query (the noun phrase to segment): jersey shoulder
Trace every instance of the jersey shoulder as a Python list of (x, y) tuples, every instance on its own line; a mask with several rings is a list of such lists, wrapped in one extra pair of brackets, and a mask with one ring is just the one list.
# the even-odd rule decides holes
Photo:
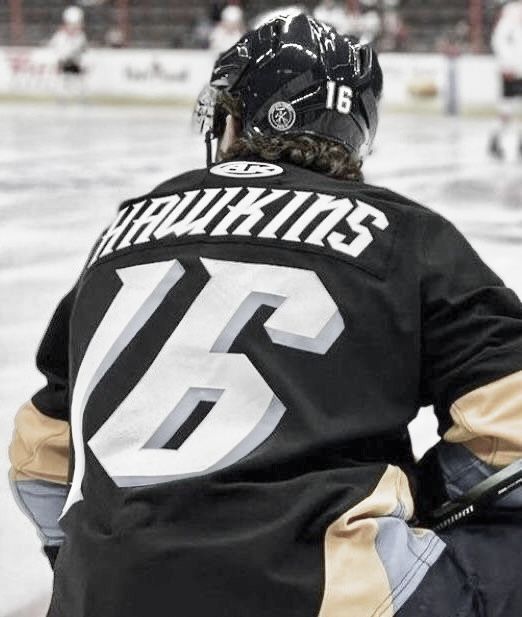
[(278, 179), (278, 184), (285, 184), (291, 186), (295, 186), (300, 190), (307, 190), (335, 195), (339, 197), (346, 197), (378, 204), (411, 219), (419, 219), (423, 221), (435, 221), (448, 222), (442, 215), (403, 194), (398, 193), (383, 186), (371, 184), (365, 181), (339, 179), (295, 165), (284, 163), (279, 163), (285, 173)]
[(448, 231), (459, 234), (460, 233), (452, 222), (443, 215), (436, 211), (404, 195), (383, 187), (366, 184), (362, 184), (360, 188), (361, 195), (367, 199), (377, 203), (383, 207), (394, 211), (398, 213), (403, 221), (407, 221), (410, 225), (417, 229), (421, 237), (431, 233), (435, 233), (439, 230)]

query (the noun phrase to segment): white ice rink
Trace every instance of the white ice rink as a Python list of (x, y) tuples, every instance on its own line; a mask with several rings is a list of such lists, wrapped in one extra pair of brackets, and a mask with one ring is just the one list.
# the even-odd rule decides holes
[[(0, 536), (0, 617), (44, 617), (51, 587), (51, 572), (40, 552), (36, 534), (11, 501), (7, 481), (7, 450), (14, 412), (43, 382), (34, 367), (35, 350), (58, 300), (75, 281), (91, 244), (124, 198), (140, 194), (166, 178), (204, 163), (204, 148), (188, 130), (188, 110), (148, 108), (102, 108), (87, 106), (5, 106), (0, 106)], [(375, 153), (366, 166), (368, 182), (388, 186), (445, 214), (465, 233), (485, 260), (522, 296), (522, 162), (499, 163), (489, 160), (484, 150), (491, 121), (486, 119), (446, 119), (434, 116), (385, 115)], [(426, 423), (420, 425), (420, 443), (428, 439)]]

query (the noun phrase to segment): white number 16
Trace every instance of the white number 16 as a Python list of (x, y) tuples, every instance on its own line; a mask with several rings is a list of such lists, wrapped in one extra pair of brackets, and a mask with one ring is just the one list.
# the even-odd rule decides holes
[(353, 91), (351, 87), (344, 85), (339, 85), (334, 81), (327, 81), (327, 97), (326, 108), (331, 110), (335, 108), (340, 113), (345, 114), (349, 114), (352, 107)]
[[(139, 382), (88, 442), (89, 447), (107, 473), (118, 486), (143, 486), (211, 472), (229, 466), (251, 452), (273, 432), (286, 409), (245, 354), (228, 354), (231, 345), (260, 306), (266, 305), (276, 309), (263, 326), (274, 344), (324, 355), (344, 330), (344, 323), (336, 305), (315, 272), (282, 266), (202, 259), (210, 278)], [(81, 486), (85, 470), (85, 455), (82, 430), (84, 410), (94, 389), (124, 349), (147, 322), (169, 292), (186, 273), (177, 260), (134, 266), (117, 271), (122, 285), (89, 344), (78, 373), (72, 399), (71, 420), (75, 457), (75, 473), (64, 513), (75, 503), (83, 499)], [(177, 449), (163, 448), (202, 401), (213, 402), (213, 408)]]

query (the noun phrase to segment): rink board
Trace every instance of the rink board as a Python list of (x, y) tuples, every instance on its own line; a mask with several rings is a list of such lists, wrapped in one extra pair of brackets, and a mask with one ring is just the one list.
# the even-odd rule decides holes
[[(0, 47), (0, 98), (41, 98), (81, 97), (99, 102), (146, 102), (186, 104), (193, 101), (210, 75), (216, 54), (209, 50), (117, 49), (90, 49), (84, 59), (85, 74), (80, 81), (65, 83), (57, 71), (57, 62), (53, 51), (48, 48)], [(452, 60), (440, 54), (410, 54), (384, 53), (380, 56), (385, 76), (384, 104), (392, 109), (444, 111), (453, 103), (462, 111), (476, 112), (493, 109), (498, 98), (500, 85), (494, 58), (486, 55), (465, 55)]]

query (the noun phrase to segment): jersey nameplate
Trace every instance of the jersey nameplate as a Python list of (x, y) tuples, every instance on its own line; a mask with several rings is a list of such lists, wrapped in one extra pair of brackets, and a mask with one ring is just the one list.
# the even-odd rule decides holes
[[(147, 199), (124, 207), (101, 238), (89, 265), (108, 255), (125, 248), (162, 240), (202, 235), (217, 239), (225, 237), (239, 239), (243, 237), (321, 249), (358, 262), (379, 236), (381, 246), (381, 253), (392, 245), (388, 217), (376, 207), (359, 200), (306, 191), (244, 187), (198, 189), (168, 196)], [(387, 254), (377, 255), (379, 264), (385, 264), (388, 256)], [(368, 268), (378, 275), (383, 273), (377, 268)]]

